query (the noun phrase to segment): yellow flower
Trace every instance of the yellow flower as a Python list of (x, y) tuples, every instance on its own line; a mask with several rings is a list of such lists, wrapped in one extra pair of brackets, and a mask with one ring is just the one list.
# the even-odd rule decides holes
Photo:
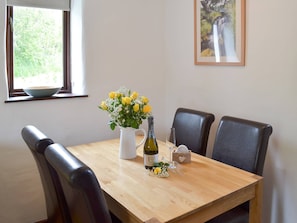
[(107, 106), (105, 101), (102, 101), (100, 106), (103, 110), (107, 110), (108, 107)]
[(126, 103), (125, 97), (123, 97), (121, 98), (121, 102), (124, 106)]
[(144, 113), (150, 113), (151, 111), (152, 110), (150, 105), (144, 105), (143, 110)]
[(142, 95), (141, 99), (144, 104), (147, 104), (149, 101), (147, 97), (143, 96)]
[(125, 105), (127, 104), (128, 105), (132, 104), (131, 103), (131, 98), (129, 97), (123, 97), (122, 100), (122, 104)]
[(133, 107), (133, 111), (136, 112), (140, 111), (139, 110), (139, 104), (136, 103)]
[(138, 93), (134, 91), (131, 95), (131, 97), (133, 100), (137, 99), (138, 95)]
[(160, 173), (161, 173), (162, 170), (161, 167), (155, 167), (154, 170), (154, 174), (157, 175)]
[(117, 97), (117, 93), (113, 91), (109, 93), (109, 98), (113, 99)]

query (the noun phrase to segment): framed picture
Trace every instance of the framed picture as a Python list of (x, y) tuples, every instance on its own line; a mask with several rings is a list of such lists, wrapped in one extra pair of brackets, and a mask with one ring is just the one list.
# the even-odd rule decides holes
[(245, 66), (245, 0), (194, 0), (194, 30), (195, 64), (200, 65), (220, 65)]

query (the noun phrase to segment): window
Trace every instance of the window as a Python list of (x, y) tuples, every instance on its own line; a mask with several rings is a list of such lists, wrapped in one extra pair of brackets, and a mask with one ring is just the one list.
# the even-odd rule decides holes
[[(26, 95), (22, 89), (27, 86), (62, 86), (60, 93), (71, 93), (70, 64), (70, 11), (62, 9), (50, 8), (29, 7), (25, 5), (12, 4), (7, 6), (7, 36), (6, 36), (8, 88), (10, 97)], [(9, 0), (13, 2), (18, 2), (15, 0)]]

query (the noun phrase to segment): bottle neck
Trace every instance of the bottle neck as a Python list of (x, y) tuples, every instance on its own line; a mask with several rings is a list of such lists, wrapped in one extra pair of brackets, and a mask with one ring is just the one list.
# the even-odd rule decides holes
[(151, 117), (149, 117), (148, 122), (148, 137), (153, 138), (154, 136), (154, 125), (153, 118)]

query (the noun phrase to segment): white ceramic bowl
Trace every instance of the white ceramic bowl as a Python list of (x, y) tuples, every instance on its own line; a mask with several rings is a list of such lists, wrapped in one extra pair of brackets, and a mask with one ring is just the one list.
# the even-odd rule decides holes
[(45, 97), (49, 97), (57, 93), (61, 88), (62, 87), (46, 86), (36, 86), (32, 87), (27, 87), (23, 89), (25, 93), (31, 96), (38, 98)]

